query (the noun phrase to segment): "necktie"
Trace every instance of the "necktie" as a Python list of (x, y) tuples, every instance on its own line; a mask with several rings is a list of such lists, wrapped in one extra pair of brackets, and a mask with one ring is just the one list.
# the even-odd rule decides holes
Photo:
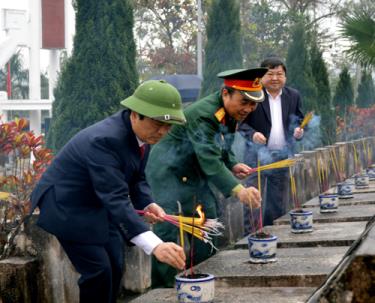
[(141, 161), (144, 157), (146, 146), (146, 144), (144, 144), (139, 147), (140, 151), (140, 155)]

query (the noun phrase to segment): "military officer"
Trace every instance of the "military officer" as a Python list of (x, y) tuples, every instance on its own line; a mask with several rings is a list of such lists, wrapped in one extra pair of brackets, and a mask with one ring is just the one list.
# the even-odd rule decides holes
[[(207, 218), (217, 218), (216, 199), (209, 186), (213, 185), (227, 197), (232, 195), (237, 197), (242, 203), (250, 205), (255, 208), (260, 207), (261, 196), (255, 187), (244, 188), (238, 179), (248, 176), (250, 172), (250, 167), (237, 161), (231, 149), (238, 121), (244, 120), (249, 113), (255, 110), (258, 103), (263, 101), (264, 97), (260, 80), (268, 69), (262, 68), (255, 69), (240, 69), (223, 72), (217, 76), (224, 79), (224, 84), (220, 90), (188, 106), (184, 111), (188, 123), (183, 126), (173, 126), (167, 136), (152, 148), (146, 171), (146, 175), (155, 199), (160, 203), (167, 213), (177, 213), (177, 201), (181, 202), (183, 214), (187, 216), (193, 216), (196, 205), (200, 203)], [(163, 264), (153, 258), (152, 275), (153, 286), (173, 287), (176, 270)], [(200, 263), (213, 254), (212, 247), (196, 239), (192, 245), (192, 258), (194, 264)], [(158, 236), (166, 241), (177, 241), (177, 229), (165, 223), (154, 225), (154, 231)]]
[(56, 236), (74, 266), (79, 273), (80, 303), (92, 302), (111, 303), (116, 302), (116, 295), (119, 288), (123, 270), (124, 253), (124, 239), (142, 248), (146, 253), (155, 255), (158, 260), (180, 269), (184, 267), (185, 257), (183, 250), (174, 243), (165, 243), (152, 233), (134, 209), (145, 210), (151, 220), (163, 220), (164, 211), (151, 197), (149, 187), (145, 179), (144, 169), (149, 149), (147, 144), (155, 144), (166, 134), (172, 124), (181, 124), (185, 122), (180, 95), (174, 87), (164, 81), (151, 80), (144, 83), (137, 88), (133, 95), (120, 103), (127, 108), (79, 132), (63, 147), (44, 174), (33, 192), (31, 199), (33, 210), (37, 205), (40, 210), (38, 225), (48, 232)]

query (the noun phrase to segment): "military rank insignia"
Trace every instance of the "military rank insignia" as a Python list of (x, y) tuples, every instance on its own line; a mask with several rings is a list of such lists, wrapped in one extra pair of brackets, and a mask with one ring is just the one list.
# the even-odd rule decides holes
[(226, 113), (224, 107), (222, 107), (216, 111), (215, 116), (220, 123), (224, 123), (222, 122), (225, 121), (225, 115)]

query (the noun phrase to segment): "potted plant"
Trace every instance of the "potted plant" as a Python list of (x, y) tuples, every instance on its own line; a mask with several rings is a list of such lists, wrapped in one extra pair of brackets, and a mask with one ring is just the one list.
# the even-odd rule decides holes
[(52, 159), (51, 151), (43, 147), (43, 141), (42, 136), (35, 136), (32, 132), (24, 130), (28, 123), (26, 119), (17, 119), (14, 121), (0, 124), (0, 154), (6, 155), (3, 168), (3, 173), (0, 177), (0, 259), (4, 259), (16, 253), (16, 239), (21, 234), (23, 225), (30, 216), (30, 195), (36, 183)]
[(278, 237), (265, 232), (261, 230), (248, 236), (248, 244), (250, 259), (250, 263), (268, 263), (276, 261), (276, 257), (277, 241)]

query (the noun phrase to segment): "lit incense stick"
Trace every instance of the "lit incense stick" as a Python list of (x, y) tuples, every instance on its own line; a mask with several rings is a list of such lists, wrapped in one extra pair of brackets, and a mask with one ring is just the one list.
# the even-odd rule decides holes
[(307, 114), (305, 116), (303, 120), (300, 125), (300, 128), (303, 129), (311, 120), (313, 116), (314, 112), (312, 111)]
[(297, 199), (296, 186), (294, 176), (292, 172), (291, 166), (290, 168), (289, 166), (290, 182), (291, 189), (292, 195), (292, 199), (294, 203), (295, 208), (297, 209), (299, 208), (299, 204)]
[(359, 165), (358, 160), (357, 150), (354, 142), (353, 145), (354, 154), (354, 158), (356, 173), (360, 173)]
[(335, 153), (334, 149), (330, 149), (330, 155), (332, 162), (333, 167), (335, 172), (336, 177), (336, 181), (338, 182), (340, 181), (340, 177), (339, 174), (337, 161), (336, 157), (336, 153)]
[[(261, 172), (260, 174), (261, 169), (259, 168), (261, 168), (260, 163), (260, 159), (258, 159), (258, 190), (261, 198), (262, 194), (261, 185)], [(259, 218), (260, 226), (260, 230), (261, 232), (263, 227), (262, 218), (262, 208), (260, 205), (259, 212)]]
[(182, 248), (184, 249), (184, 237), (183, 230), (182, 213), (182, 209), (181, 204), (178, 200), (177, 202), (179, 215), (178, 214), (179, 223), (180, 239), (180, 243)]
[(266, 170), (282, 168), (288, 167), (294, 165), (296, 161), (296, 159), (286, 159), (284, 160), (283, 160), (275, 162), (261, 166), (259, 166), (250, 170), (250, 173), (254, 173), (258, 171), (258, 170), (262, 171)]

